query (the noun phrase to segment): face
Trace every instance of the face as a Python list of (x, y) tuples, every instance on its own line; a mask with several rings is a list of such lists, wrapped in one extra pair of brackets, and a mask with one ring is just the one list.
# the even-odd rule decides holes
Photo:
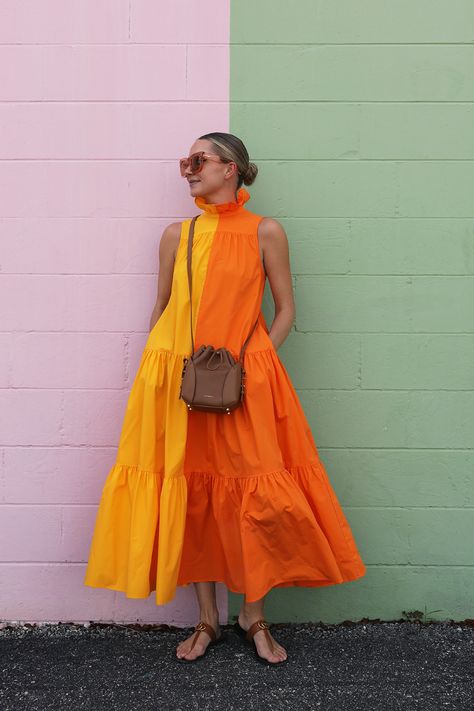
[(209, 140), (201, 139), (194, 142), (189, 151), (188, 156), (194, 153), (202, 151), (213, 158), (204, 161), (202, 168), (199, 172), (193, 175), (189, 164), (185, 172), (184, 178), (188, 181), (190, 193), (193, 197), (202, 196), (215, 195), (228, 190), (235, 191), (237, 185), (238, 171), (236, 163), (233, 162), (227, 163), (221, 161), (213, 149), (213, 145)]

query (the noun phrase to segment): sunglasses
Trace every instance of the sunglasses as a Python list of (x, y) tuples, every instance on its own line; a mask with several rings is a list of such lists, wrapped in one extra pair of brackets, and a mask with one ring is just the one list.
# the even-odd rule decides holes
[(180, 172), (182, 177), (184, 178), (189, 167), (192, 175), (200, 172), (202, 169), (206, 160), (216, 160), (220, 162), (232, 162), (230, 161), (221, 159), (220, 157), (212, 154), (208, 154), (202, 151), (190, 155), (188, 158), (181, 158), (179, 161)]

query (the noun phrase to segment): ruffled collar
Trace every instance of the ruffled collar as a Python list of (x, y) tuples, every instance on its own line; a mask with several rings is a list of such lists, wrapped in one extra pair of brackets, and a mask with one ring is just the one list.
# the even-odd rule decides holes
[(208, 203), (205, 198), (199, 196), (194, 199), (196, 206), (208, 213), (215, 214), (229, 214), (237, 212), (243, 209), (244, 204), (250, 199), (250, 195), (244, 187), (241, 187), (237, 193), (237, 201), (233, 201), (219, 204)]

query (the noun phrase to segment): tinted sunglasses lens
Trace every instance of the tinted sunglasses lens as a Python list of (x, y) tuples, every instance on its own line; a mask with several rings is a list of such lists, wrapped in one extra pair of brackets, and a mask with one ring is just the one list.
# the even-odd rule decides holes
[(191, 170), (193, 174), (199, 172), (202, 168), (203, 164), (203, 160), (201, 155), (193, 155), (191, 158)]
[(198, 154), (194, 154), (189, 158), (184, 159), (180, 159), (180, 163), (179, 161), (181, 175), (184, 176), (189, 165), (192, 174), (199, 172), (202, 168), (204, 161), (202, 156)]

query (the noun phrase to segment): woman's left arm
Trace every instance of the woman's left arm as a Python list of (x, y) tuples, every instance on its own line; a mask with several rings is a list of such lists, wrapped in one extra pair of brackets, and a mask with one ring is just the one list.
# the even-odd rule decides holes
[(285, 341), (292, 327), (296, 313), (292, 284), (288, 240), (284, 229), (278, 221), (269, 217), (264, 217), (259, 224), (258, 230), (259, 240), (262, 247), (264, 266), (270, 285), (275, 305), (275, 317), (268, 332), (276, 350)]

